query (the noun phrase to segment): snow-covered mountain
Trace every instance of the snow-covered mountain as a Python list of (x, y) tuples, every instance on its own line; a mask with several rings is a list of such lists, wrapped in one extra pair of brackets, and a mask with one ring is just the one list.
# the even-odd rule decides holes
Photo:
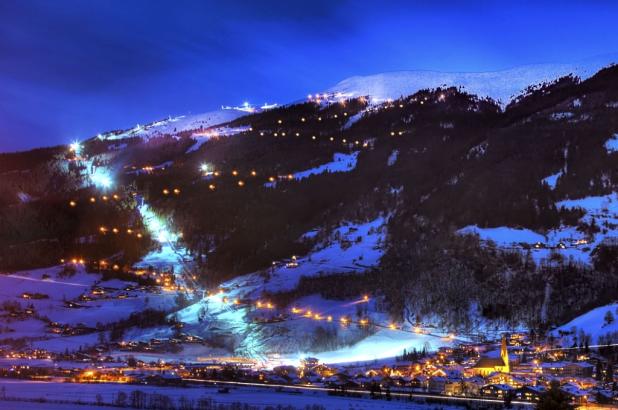
[[(209, 354), (230, 353), (264, 358), (276, 352), (279, 360), (309, 353), (331, 361), (374, 359), (406, 348), (434, 347), (451, 342), (444, 336), (455, 335), (463, 340), (481, 334), (529, 327), (554, 327), (596, 307), (613, 303), (618, 292), (618, 66), (593, 74), (612, 60), (595, 60), (579, 64), (529, 66), (495, 73), (448, 74), (412, 71), (346, 79), (326, 96), (249, 114), (242, 108), (171, 118), (124, 131), (112, 131), (70, 147), (3, 155), (0, 162), (0, 221), (6, 227), (0, 236), (0, 270), (22, 271), (3, 281), (24, 285), (0, 296), (0, 301), (20, 302), (9, 312), (3, 329), (15, 328), (10, 313), (19, 313), (37, 347), (57, 343), (58, 336), (45, 324), (54, 321), (67, 325), (85, 324), (89, 333), (74, 344), (93, 344), (116, 327), (114, 341), (172, 337), (181, 324), (183, 330), (204, 340)], [(48, 284), (62, 268), (33, 270), (82, 257), (86, 286)], [(124, 290), (132, 272), (172, 273), (177, 288)], [(164, 311), (161, 320), (144, 330), (126, 322), (131, 312), (143, 312), (146, 307)], [(581, 82), (566, 79), (524, 94), (516, 103), (503, 105), (526, 87), (571, 73), (587, 79)], [(96, 288), (107, 278), (124, 281), (118, 289), (104, 290), (122, 302), (104, 301)], [(439, 86), (462, 86), (466, 91), (502, 100), (503, 109), (492, 101), (480, 101), (455, 89), (425, 90)], [(416, 93), (397, 105), (353, 97), (370, 95), (373, 99)], [(89, 308), (110, 309), (109, 321), (93, 322)], [(101, 257), (114, 258), (110, 269), (96, 264)], [(196, 356), (192, 345), (182, 352), (183, 357)], [(132, 304), (124, 312), (113, 307)]]
[(601, 69), (617, 61), (616, 55), (607, 55), (602, 57), (584, 60), (576, 63), (527, 65), (504, 70), (489, 72), (446, 72), (417, 70), (411, 71), (396, 71), (364, 76), (354, 76), (343, 80), (328, 90), (332, 93), (341, 93), (348, 97), (369, 96), (377, 102), (389, 99), (393, 99), (413, 94), (422, 89), (430, 89), (440, 87), (461, 87), (464, 91), (482, 97), (490, 97), (506, 105), (510, 100), (522, 93), (527, 87), (546, 82), (550, 82), (567, 75), (572, 74), (579, 77), (583, 80), (588, 78)]

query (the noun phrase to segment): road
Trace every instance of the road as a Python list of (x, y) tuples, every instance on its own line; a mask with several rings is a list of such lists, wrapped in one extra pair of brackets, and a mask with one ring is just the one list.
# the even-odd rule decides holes
[[(282, 389), (302, 391), (310, 391), (314, 392), (319, 391), (329, 393), (335, 389), (315, 386), (276, 384), (269, 384), (246, 382), (224, 381), (216, 380), (187, 378), (183, 381), (194, 383), (209, 384), (215, 384), (225, 386), (256, 387), (275, 390)], [(463, 403), (467, 402), (493, 404), (504, 404), (504, 400), (487, 398), (450, 396), (427, 393), (415, 393), (410, 396), (414, 399), (436, 399), (450, 401), (454, 403)], [(409, 398), (411, 393), (405, 392), (401, 392), (391, 391), (391, 397)], [(347, 389), (345, 392), (369, 396), (370, 392), (366, 390), (352, 389)], [(534, 407), (533, 403), (517, 400), (513, 400), (511, 404), (526, 407)]]

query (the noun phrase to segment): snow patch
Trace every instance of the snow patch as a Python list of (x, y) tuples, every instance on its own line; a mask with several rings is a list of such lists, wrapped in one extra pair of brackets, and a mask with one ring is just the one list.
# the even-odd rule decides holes
[(355, 151), (349, 154), (339, 153), (334, 153), (333, 161), (304, 171), (298, 172), (293, 174), (294, 179), (299, 180), (315, 175), (322, 174), (322, 173), (349, 172), (355, 169), (357, 162), (359, 151)]
[(557, 182), (559, 178), (563, 175), (562, 171), (561, 171), (557, 173), (549, 176), (543, 179), (542, 181), (550, 187), (553, 191), (556, 187)]
[(469, 159), (475, 159), (480, 157), (484, 155), (485, 154), (488, 147), (488, 142), (482, 142), (482, 143), (476, 146), (471, 148), (468, 152), (466, 158)]
[(618, 133), (615, 133), (608, 139), (604, 145), (605, 148), (609, 154), (613, 153), (618, 152)]
[(398, 158), (399, 150), (395, 149), (394, 149), (389, 156), (387, 160), (387, 165), (390, 166), (394, 165), (396, 162)]
[(501, 246), (506, 246), (523, 243), (528, 244), (532, 244), (545, 241), (545, 237), (531, 230), (506, 227), (484, 228), (480, 228), (475, 225), (469, 225), (457, 231), (460, 234), (475, 234), (479, 236), (481, 240), (490, 240)]

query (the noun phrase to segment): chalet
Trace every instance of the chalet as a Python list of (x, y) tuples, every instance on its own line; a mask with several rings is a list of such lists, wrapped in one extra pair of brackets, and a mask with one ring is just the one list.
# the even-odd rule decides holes
[(432, 393), (442, 393), (445, 391), (445, 387), (448, 381), (446, 377), (440, 376), (434, 376), (429, 379), (428, 386), (428, 391)]
[(592, 377), (594, 369), (594, 365), (587, 362), (547, 362), (541, 364), (542, 373), (545, 375), (549, 375), (559, 377), (579, 377), (583, 378)]
[(517, 390), (516, 395), (517, 399), (533, 402), (539, 401), (546, 391), (546, 388), (542, 386), (524, 386)]
[(481, 388), (480, 391), (481, 396), (502, 399), (508, 396), (507, 395), (515, 392), (514, 388), (508, 385), (502, 384), (490, 384)]

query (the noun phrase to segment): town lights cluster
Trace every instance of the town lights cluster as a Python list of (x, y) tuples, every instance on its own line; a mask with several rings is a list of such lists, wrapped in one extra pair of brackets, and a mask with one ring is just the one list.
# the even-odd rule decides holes
[[(445, 341), (454, 341), (457, 335), (451, 334), (445, 336), (441, 336), (432, 334), (416, 325), (412, 330), (407, 330), (393, 322), (381, 323), (371, 321), (366, 317), (354, 320), (350, 316), (342, 315), (337, 319), (341, 326), (346, 326), (355, 324), (361, 327), (366, 327), (370, 325), (377, 328), (381, 328), (394, 331), (426, 335), (440, 338)], [(320, 313), (313, 309), (309, 308), (302, 308), (295, 306), (288, 311), (297, 317), (317, 321), (334, 322), (336, 319), (331, 315), (327, 315)], [(271, 302), (258, 300), (255, 304), (255, 309), (266, 310), (273, 310), (277, 307)], [(372, 299), (367, 295), (363, 295), (360, 299), (352, 304), (367, 303)], [(227, 303), (227, 298), (224, 298), (224, 302)]]

